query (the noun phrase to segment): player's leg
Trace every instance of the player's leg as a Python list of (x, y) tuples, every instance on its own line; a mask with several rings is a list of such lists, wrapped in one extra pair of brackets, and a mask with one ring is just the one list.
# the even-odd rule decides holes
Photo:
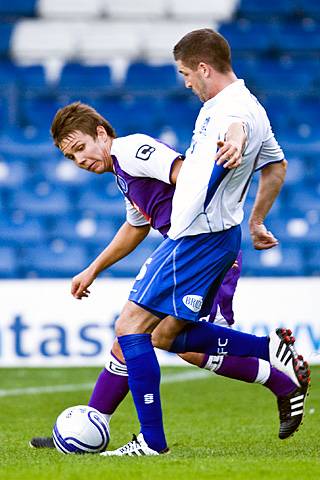
[[(116, 339), (115, 339), (111, 350), (108, 356), (104, 367), (98, 377), (91, 395), (88, 405), (94, 407), (104, 415), (109, 424), (112, 415), (121, 402), (123, 401), (129, 391), (127, 370), (121, 349)], [(48, 437), (33, 437), (29, 443), (30, 447), (35, 448), (55, 448), (52, 436)]]
[(129, 390), (127, 368), (122, 353), (121, 349), (116, 339), (115, 339), (111, 350), (106, 361), (105, 367), (101, 372), (97, 380), (90, 398), (88, 405), (95, 408), (101, 412), (109, 423), (111, 417), (116, 409), (126, 396)]
[[(129, 455), (133, 454), (154, 455), (161, 453), (165, 453), (168, 449), (163, 427), (161, 402), (160, 397), (160, 369), (151, 340), (151, 333), (160, 321), (159, 317), (130, 301), (129, 300), (121, 313), (116, 325), (116, 333), (127, 365), (129, 386), (132, 394), (140, 423), (140, 432), (139, 436), (117, 451), (105, 452), (105, 455)], [(183, 328), (183, 322), (177, 322), (175, 334)]]
[[(164, 242), (148, 261), (148, 269), (144, 268), (144, 275), (139, 275), (129, 298), (143, 308), (128, 302), (116, 325), (116, 333), (127, 364), (130, 388), (134, 399), (142, 429), (146, 432), (142, 438), (148, 437), (147, 445), (156, 453), (161, 451), (166, 445), (162, 422), (162, 415), (159, 391), (160, 371), (153, 349), (149, 333), (163, 315), (171, 312), (181, 318), (193, 321), (197, 321), (202, 301), (211, 285), (216, 288), (215, 281), (222, 277), (235, 260), (235, 246), (239, 241), (236, 228), (218, 235), (202, 235), (195, 238), (187, 237), (176, 242), (168, 239)], [(269, 359), (269, 337), (257, 337), (217, 326), (199, 322), (176, 337), (170, 350), (178, 352), (193, 351), (204, 353), (225, 353), (259, 357)], [(123, 455), (129, 454), (138, 442), (134, 441), (115, 452), (106, 453)], [(215, 262), (208, 267), (207, 257), (214, 253)], [(197, 285), (194, 285), (194, 263), (198, 273)], [(160, 348), (169, 349), (164, 339)], [(278, 343), (283, 341), (283, 337), (279, 334)], [(223, 349), (228, 344), (228, 352)], [(272, 353), (275, 345), (273, 341)], [(227, 243), (230, 249), (225, 248)]]
[[(167, 313), (175, 312), (181, 305), (177, 306), (175, 299), (175, 282), (177, 255), (177, 249), (183, 242), (175, 242), (167, 239), (157, 250), (141, 269), (129, 298), (136, 303), (128, 302), (116, 324), (116, 332), (128, 369), (130, 390), (133, 396), (141, 426), (142, 440), (156, 453), (166, 450), (166, 442), (163, 427), (159, 388), (160, 378), (160, 369), (153, 348), (149, 334), (159, 321)], [(132, 448), (138, 455), (139, 444), (144, 446), (139, 437), (115, 452), (105, 452), (106, 455), (132, 455)], [(192, 258), (194, 254), (193, 244), (197, 243), (193, 238), (193, 242), (186, 242), (186, 249), (182, 249), (180, 253), (185, 263), (189, 263), (186, 253)], [(191, 296), (190, 301), (186, 299), (188, 307), (183, 306), (184, 310), (191, 310), (193, 314), (199, 310), (198, 296)], [(172, 337), (162, 337), (162, 348), (168, 348), (172, 342)], [(175, 336), (183, 327), (185, 322), (174, 320), (176, 327)], [(230, 253), (224, 250), (220, 257), (222, 265), (225, 269), (225, 256), (229, 258)], [(205, 263), (205, 252), (201, 252)], [(232, 262), (234, 259), (234, 253), (232, 253)], [(141, 307), (135, 304), (141, 304)], [(148, 450), (145, 454), (149, 454)]]

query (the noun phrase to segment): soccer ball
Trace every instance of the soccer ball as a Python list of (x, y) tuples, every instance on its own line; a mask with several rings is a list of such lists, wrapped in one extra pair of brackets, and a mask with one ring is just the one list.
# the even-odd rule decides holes
[(108, 424), (104, 416), (97, 409), (84, 405), (80, 405), (68, 408), (59, 415), (53, 429), (53, 438), (55, 446), (59, 452), (66, 454), (81, 453), (98, 453), (104, 450), (108, 444), (110, 437)]

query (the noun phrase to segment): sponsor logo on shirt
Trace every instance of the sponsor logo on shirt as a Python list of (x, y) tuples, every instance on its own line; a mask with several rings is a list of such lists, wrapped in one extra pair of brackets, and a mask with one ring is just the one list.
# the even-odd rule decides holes
[(199, 312), (201, 309), (203, 302), (203, 297), (202, 297), (198, 295), (185, 295), (182, 300), (185, 306), (194, 312)]
[(144, 161), (150, 160), (149, 159), (151, 155), (155, 150), (155, 148), (147, 144), (143, 144), (145, 145), (140, 146), (136, 153), (136, 158), (137, 158)]
[(118, 186), (123, 193), (127, 193), (128, 191), (128, 186), (126, 181), (119, 175), (117, 175), (117, 182)]

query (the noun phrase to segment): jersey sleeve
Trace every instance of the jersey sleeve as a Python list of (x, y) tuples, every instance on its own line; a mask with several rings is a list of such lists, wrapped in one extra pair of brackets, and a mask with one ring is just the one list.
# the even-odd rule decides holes
[(139, 227), (140, 226), (150, 225), (148, 221), (146, 219), (130, 202), (127, 198), (125, 198), (126, 212), (126, 219), (127, 221), (130, 225)]
[(136, 134), (126, 138), (128, 139), (128, 144), (126, 148), (128, 154), (119, 158), (118, 159), (127, 173), (133, 176), (154, 178), (170, 184), (170, 177), (173, 161), (182, 155), (165, 144), (147, 135), (140, 134)]
[(263, 142), (256, 166), (255, 171), (257, 171), (263, 168), (269, 164), (272, 163), (280, 162), (284, 159), (284, 155), (283, 151), (275, 138), (273, 133), (270, 128), (270, 134), (267, 139)]

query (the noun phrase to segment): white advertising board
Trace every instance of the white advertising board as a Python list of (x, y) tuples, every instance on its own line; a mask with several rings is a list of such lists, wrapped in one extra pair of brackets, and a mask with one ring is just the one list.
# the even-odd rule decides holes
[[(25, 280), (0, 282), (0, 366), (102, 366), (114, 336), (113, 325), (128, 295), (132, 281), (119, 279), (99, 279), (91, 287), (91, 297), (76, 301), (70, 294), (70, 282), (66, 280)], [(240, 280), (234, 302), (236, 322), (235, 328), (259, 335), (264, 335), (277, 326), (284, 326), (292, 328), (296, 337), (298, 348), (311, 363), (320, 363), (320, 278), (264, 279), (252, 278)], [(176, 355), (160, 352), (159, 359), (161, 364), (182, 364)]]

